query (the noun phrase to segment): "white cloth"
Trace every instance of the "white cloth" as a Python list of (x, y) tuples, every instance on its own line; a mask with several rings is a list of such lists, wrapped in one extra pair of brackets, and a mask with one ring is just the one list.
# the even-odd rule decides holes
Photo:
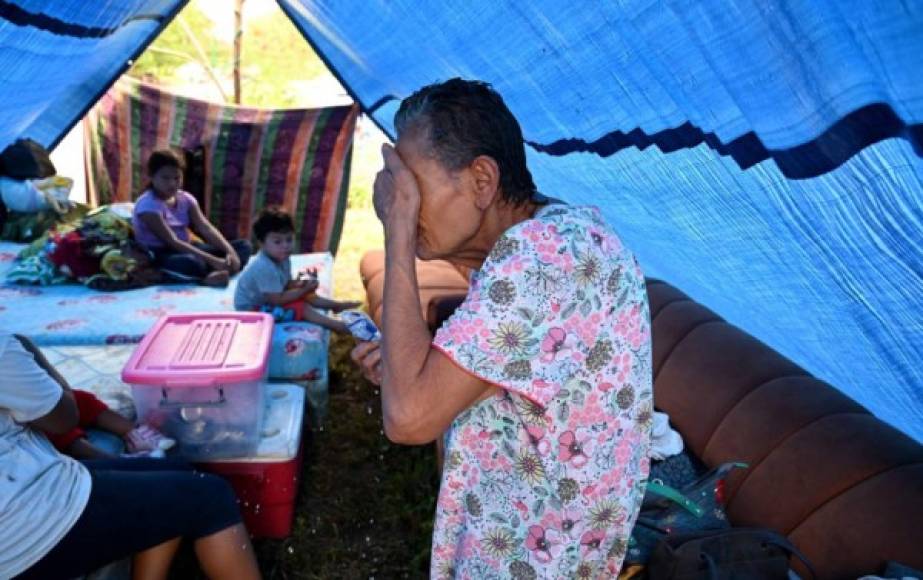
[(0, 330), (0, 578), (9, 578), (23, 572), (47, 554), (75, 524), (88, 502), (91, 485), (91, 476), (83, 465), (58, 453), (44, 435), (23, 424), (46, 415), (56, 406), (62, 395), (62, 389), (36, 362), (33, 356), (10, 334)]
[(71, 205), (67, 199), (74, 183), (72, 179), (60, 176), (54, 176), (43, 179), (29, 180), (18, 180), (3, 176), (0, 179), (0, 197), (5, 205), (12, 211), (26, 213), (32, 213), (51, 208), (62, 214)]
[(684, 444), (681, 435), (670, 427), (668, 414), (659, 412), (653, 412), (652, 443), (650, 454), (651, 459), (656, 460), (662, 460), (668, 457), (681, 453), (684, 448)]
[(47, 208), (47, 204), (42, 192), (38, 190), (30, 180), (18, 180), (7, 177), (0, 177), (0, 197), (5, 205), (12, 211), (26, 213), (33, 213)]

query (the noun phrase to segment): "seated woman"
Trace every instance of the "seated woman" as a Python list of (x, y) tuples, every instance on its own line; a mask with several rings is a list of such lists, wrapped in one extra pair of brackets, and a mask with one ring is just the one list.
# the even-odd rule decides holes
[[(521, 129), (499, 95), (484, 83), (456, 79), (424, 88), (403, 101), (396, 115), (397, 144), (383, 146), (385, 168), (376, 178), (374, 203), (385, 230), (386, 258), (382, 342), (358, 344), (352, 355), (369, 379), (380, 384), (385, 428), (390, 440), (419, 445), (444, 436), (445, 460), (433, 534), (431, 577), (594, 578), (618, 574), (647, 481), (652, 410), (652, 372), (648, 301), (639, 265), (596, 208), (556, 204), (538, 194), (527, 166)], [(414, 257), (441, 259), (476, 269), (465, 301), (432, 339), (421, 312)]]
[[(212, 286), (226, 286), (230, 276), (237, 273), (249, 259), (253, 248), (248, 240), (236, 240), (229, 243), (224, 237), (205, 217), (196, 199), (189, 193), (181, 189), (184, 169), (183, 163), (171, 150), (158, 150), (151, 154), (148, 162), (149, 188), (136, 200), (132, 220), (135, 239), (154, 253), (157, 266), (175, 282), (197, 282)], [(190, 228), (203, 239), (206, 243), (191, 243)]]
[(260, 578), (254, 554), (231, 487), (219, 477), (195, 472), (190, 466), (163, 459), (125, 459), (76, 461), (57, 452), (42, 432), (65, 433), (77, 425), (77, 407), (67, 383), (28, 340), (0, 331), (0, 578), (58, 579), (82, 576), (106, 564), (133, 555), (134, 578), (166, 578), (173, 557), (183, 537), (192, 541), (202, 569), (209, 578)]

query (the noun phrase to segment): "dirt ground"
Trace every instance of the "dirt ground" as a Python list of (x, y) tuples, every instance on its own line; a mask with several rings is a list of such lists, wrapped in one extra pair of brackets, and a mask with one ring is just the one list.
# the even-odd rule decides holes
[(256, 549), (266, 579), (403, 578), (425, 578), (428, 573), (431, 530), (438, 482), (434, 446), (408, 447), (393, 445), (384, 437), (377, 389), (364, 380), (347, 357), (353, 342), (347, 338), (335, 338), (331, 344), (330, 362), (331, 366), (329, 407), (326, 421), (309, 436), (306, 447), (306, 459), (292, 536), (284, 541), (257, 541)]

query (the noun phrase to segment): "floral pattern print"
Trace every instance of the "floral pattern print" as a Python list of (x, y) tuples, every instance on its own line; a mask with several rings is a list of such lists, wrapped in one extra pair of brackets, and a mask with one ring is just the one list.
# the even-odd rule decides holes
[(467, 371), (503, 388), (501, 395), (478, 402), (457, 417), (446, 436), (446, 456), (434, 530), (431, 576), (435, 578), (593, 578), (617, 575), (647, 481), (652, 403), (652, 379), (649, 312), (643, 276), (637, 263), (595, 208), (552, 205), (539, 209), (534, 218), (513, 226), (498, 240), (481, 269), (473, 275), (467, 299), (437, 333), (433, 344)]

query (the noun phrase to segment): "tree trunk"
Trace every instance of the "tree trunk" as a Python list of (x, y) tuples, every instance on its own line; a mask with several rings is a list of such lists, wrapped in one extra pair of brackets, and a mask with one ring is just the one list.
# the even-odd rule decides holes
[(241, 76), (240, 72), (241, 60), (241, 51), (243, 28), (242, 29), (243, 17), (243, 8), (244, 0), (235, 0), (235, 10), (234, 14), (235, 20), (233, 54), (233, 73), (234, 95), (234, 104), (241, 104)]

